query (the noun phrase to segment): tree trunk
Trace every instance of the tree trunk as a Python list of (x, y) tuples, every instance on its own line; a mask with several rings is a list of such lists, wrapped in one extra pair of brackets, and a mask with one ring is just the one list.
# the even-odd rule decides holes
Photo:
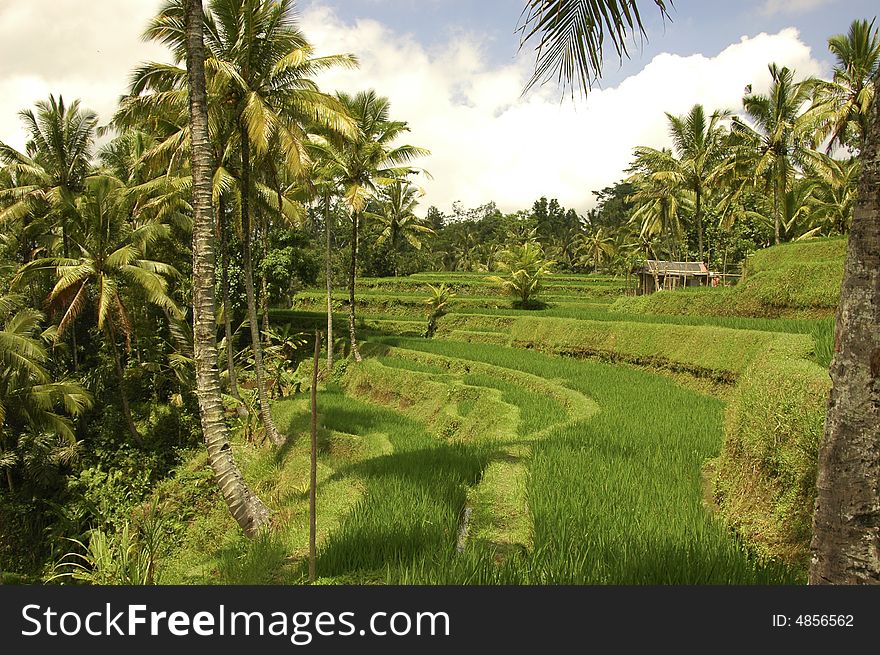
[(132, 437), (139, 446), (143, 448), (145, 445), (144, 441), (135, 424), (130, 410), (130, 406), (125, 387), (124, 373), (121, 364), (121, 360), (116, 343), (114, 331), (110, 328), (106, 333), (111, 349), (114, 361), (115, 369), (119, 383), (119, 390), (123, 413), (128, 429)]
[(701, 192), (699, 188), (696, 190), (695, 207), (695, 219), (698, 237), (698, 249), (700, 261), (704, 263), (704, 246), (703, 229), (701, 209)]
[[(269, 322), (269, 301), (267, 275), (263, 266), (260, 275), (260, 305), (261, 329), (264, 345), (268, 348), (271, 344), (271, 340), (269, 334), (270, 323)], [(262, 255), (264, 260), (268, 253), (268, 241), (269, 229), (268, 220), (261, 212), (258, 224), (259, 228), (257, 233), (259, 239), (258, 243), (262, 244)]]
[(309, 581), (314, 583), (317, 577), (316, 572), (316, 499), (317, 477), (317, 393), (318, 369), (321, 341), (321, 332), (316, 329), (312, 376), (311, 397), (310, 466), (309, 509)]
[(203, 19), (201, 0), (186, 0), (186, 23), (187, 63), (191, 133), (191, 159), (193, 198), (193, 292), (194, 354), (197, 395), (203, 432), (209, 463), (231, 514), (248, 536), (254, 536), (270, 523), (269, 510), (245, 483), (232, 452), (221, 396), (217, 359), (214, 292), (214, 271), (215, 263), (211, 230), (212, 224), (212, 169), (208, 130), (207, 99), (204, 68)]
[(270, 346), (271, 342), (269, 334), (270, 324), (269, 320), (268, 285), (265, 270), (261, 272), (261, 297), (260, 301), (261, 311), (261, 327), (263, 335), (264, 343), (266, 347)]
[(327, 357), (327, 366), (328, 372), (332, 370), (334, 362), (333, 359), (333, 322), (332, 289), (331, 235), (330, 214), (330, 206), (329, 193), (325, 193), (324, 202), (324, 214), (326, 238), (326, 264), (327, 310), (327, 337), (326, 341)]
[(241, 196), (241, 206), (243, 229), (243, 243), (244, 277), (253, 355), (254, 359), (255, 381), (257, 387), (260, 417), (267, 437), (276, 446), (283, 444), (285, 440), (278, 432), (271, 415), (263, 368), (262, 351), (253, 277), (251, 233), (251, 220), (249, 202), (250, 179), (249, 170), (249, 143), (248, 136), (244, 123), (240, 121), (239, 126), (241, 142), (242, 165), (241, 176), (242, 189)]
[(234, 344), (231, 323), (232, 309), (229, 294), (229, 279), (228, 270), (229, 266), (228, 229), (225, 213), (225, 204), (222, 195), (218, 200), (219, 209), (217, 225), (217, 231), (220, 237), (221, 259), (221, 286), (226, 344), (226, 361), (230, 392), (241, 405), (242, 401), (237, 382), (237, 375), (234, 362)]
[(862, 156), (862, 170), (849, 240), (836, 327), (834, 358), (830, 369), (832, 384), (823, 439), (819, 453), (816, 506), (813, 523), (812, 556), (809, 579), (811, 584), (880, 584), (880, 102), (874, 101), (874, 116)]
[(351, 350), (356, 362), (361, 362), (362, 358), (358, 349), (355, 323), (356, 317), (355, 294), (356, 271), (358, 240), (358, 225), (359, 219), (358, 212), (352, 212), (352, 234), (351, 253), (349, 277), (349, 329), (351, 345)]
[(780, 245), (781, 241), (781, 220), (779, 206), (780, 186), (777, 178), (774, 182), (774, 215), (775, 237), (775, 245)]

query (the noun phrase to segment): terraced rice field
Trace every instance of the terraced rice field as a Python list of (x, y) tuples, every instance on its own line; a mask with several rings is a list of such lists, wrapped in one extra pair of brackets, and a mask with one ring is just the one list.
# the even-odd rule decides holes
[[(491, 292), (480, 275), (421, 275), (401, 280), (366, 280), (359, 296), (364, 363), (344, 362), (327, 378), (319, 393), (319, 574), (325, 582), (437, 584), (773, 584), (802, 582), (802, 569), (774, 560), (759, 560), (714, 513), (706, 463), (720, 453), (723, 437), (724, 394), (702, 393), (698, 378), (716, 376), (702, 391), (728, 388), (761, 347), (790, 349), (820, 360), (828, 327), (824, 322), (692, 317), (615, 316), (606, 307), (622, 289), (621, 280), (573, 276), (555, 278), (545, 311), (509, 310), (506, 299)], [(301, 582), (304, 578), (308, 407), (305, 397), (276, 401), (274, 414), (291, 439), (285, 450), (269, 455), (256, 449), (243, 454), (246, 475), (274, 508), (283, 527), (271, 538), (252, 543), (221, 537), (222, 549), (181, 551), (168, 582)], [(459, 289), (458, 301), (434, 340), (424, 339), (420, 285), (449, 278)], [(308, 291), (292, 310), (273, 312), (272, 319), (304, 330), (326, 320), (314, 305), (322, 295)], [(542, 347), (541, 335), (553, 336), (597, 341), (590, 351), (574, 352)], [(622, 360), (600, 356), (609, 342)], [(344, 333), (344, 307), (340, 306), (338, 333)], [(217, 508), (218, 526), (229, 519)]]

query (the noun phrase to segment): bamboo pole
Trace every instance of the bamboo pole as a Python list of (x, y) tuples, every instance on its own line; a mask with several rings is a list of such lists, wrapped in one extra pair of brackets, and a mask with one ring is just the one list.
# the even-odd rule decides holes
[(310, 465), (309, 510), (309, 582), (315, 582), (317, 577), (316, 572), (316, 497), (317, 475), (317, 387), (318, 369), (321, 341), (321, 332), (316, 329), (312, 377), (311, 396), (311, 432)]

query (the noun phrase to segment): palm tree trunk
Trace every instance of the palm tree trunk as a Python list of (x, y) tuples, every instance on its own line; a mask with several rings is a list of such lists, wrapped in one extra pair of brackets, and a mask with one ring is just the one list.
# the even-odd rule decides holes
[(324, 203), (324, 216), (326, 239), (325, 265), (326, 275), (327, 299), (327, 341), (326, 345), (327, 353), (327, 367), (328, 371), (332, 371), (333, 365), (333, 318), (332, 295), (331, 230), (330, 219), (330, 208), (329, 193), (325, 192)]
[(774, 181), (774, 198), (773, 202), (774, 212), (775, 238), (775, 245), (780, 245), (781, 241), (781, 222), (779, 206), (779, 201), (780, 191), (778, 179)]
[(356, 272), (358, 239), (358, 224), (359, 220), (358, 211), (352, 212), (352, 234), (351, 253), (349, 277), (349, 329), (351, 345), (351, 350), (356, 362), (361, 362), (362, 358), (358, 350), (355, 322), (356, 318), (355, 295)]
[(214, 293), (214, 272), (215, 262), (212, 237), (212, 168), (208, 129), (207, 101), (204, 70), (203, 17), (201, 0), (186, 0), (186, 32), (190, 122), (191, 126), (191, 164), (193, 184), (193, 291), (194, 355), (197, 395), (208, 460), (230, 512), (247, 535), (254, 536), (270, 523), (269, 510), (247, 485), (236, 463), (229, 441), (229, 431), (225, 421), (217, 360)]
[(261, 322), (264, 343), (267, 348), (270, 344), (269, 330), (270, 326), (269, 318), (268, 293), (268, 284), (265, 269), (261, 274), (261, 296), (260, 300)]
[(818, 464), (817, 499), (813, 523), (812, 556), (809, 579), (811, 584), (880, 584), (880, 416), (880, 102), (875, 101), (873, 120), (862, 156), (862, 170), (849, 240), (836, 327), (834, 358), (830, 369), (832, 386)]
[(701, 208), (701, 193), (699, 187), (696, 191), (695, 206), (695, 220), (697, 228), (698, 240), (698, 249), (700, 261), (704, 263), (704, 240)]
[[(68, 226), (66, 211), (62, 210), (61, 222), (62, 236), (62, 247), (63, 255), (65, 259), (69, 258), (70, 254)], [(76, 331), (76, 323), (75, 319), (71, 323), (70, 328), (72, 355), (72, 361), (74, 373), (78, 371), (78, 361)]]
[(241, 205), (243, 228), (243, 243), (244, 277), (255, 372), (255, 379), (258, 395), (260, 417), (267, 437), (276, 446), (283, 444), (285, 440), (278, 431), (271, 415), (263, 368), (262, 351), (253, 277), (251, 221), (249, 202), (250, 179), (249, 140), (245, 124), (241, 120), (239, 126), (240, 132), (242, 161), (241, 180), (242, 186)]
[(111, 327), (107, 332), (107, 336), (111, 349), (115, 366), (115, 369), (119, 383), (119, 390), (123, 413), (128, 429), (132, 437), (139, 446), (143, 448), (145, 445), (144, 441), (135, 424), (131, 413), (129, 401), (125, 387), (124, 373), (121, 364), (121, 360), (116, 343), (114, 332)]
[[(268, 348), (271, 344), (269, 333), (270, 326), (269, 320), (268, 285), (265, 267), (263, 267), (260, 274), (260, 305), (261, 329), (264, 346)], [(264, 260), (268, 253), (268, 241), (269, 229), (268, 220), (264, 214), (260, 211), (260, 218), (257, 231), (258, 243), (262, 244), (262, 248), (261, 252)]]
[(218, 210), (217, 231), (220, 237), (221, 261), (221, 286), (226, 344), (226, 361), (230, 392), (241, 405), (242, 401), (238, 386), (237, 377), (234, 361), (234, 349), (233, 334), (231, 324), (231, 317), (232, 309), (229, 294), (229, 252), (227, 234), (228, 227), (226, 223), (225, 205), (222, 195), (218, 198)]

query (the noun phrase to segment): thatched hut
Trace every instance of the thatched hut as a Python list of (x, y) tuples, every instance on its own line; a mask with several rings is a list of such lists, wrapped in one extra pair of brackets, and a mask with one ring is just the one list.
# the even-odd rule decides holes
[(638, 295), (649, 294), (659, 290), (670, 290), (687, 287), (709, 286), (713, 280), (713, 275), (702, 262), (687, 262), (652, 260), (647, 260), (642, 267), (638, 268), (634, 271), (639, 277)]

